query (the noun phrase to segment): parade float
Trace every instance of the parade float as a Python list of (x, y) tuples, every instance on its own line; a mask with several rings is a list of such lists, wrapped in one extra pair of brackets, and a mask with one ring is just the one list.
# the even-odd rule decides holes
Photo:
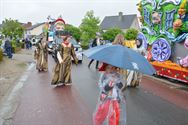
[(188, 83), (188, 0), (142, 0), (138, 5), (138, 9), (141, 15), (140, 20), (142, 24), (141, 31), (137, 37), (142, 40), (144, 46), (148, 51), (148, 59), (155, 68), (157, 75), (162, 76), (180, 81)]

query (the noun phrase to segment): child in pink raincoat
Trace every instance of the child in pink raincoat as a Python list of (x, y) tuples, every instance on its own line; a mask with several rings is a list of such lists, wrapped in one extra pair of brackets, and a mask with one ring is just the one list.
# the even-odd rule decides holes
[(116, 67), (107, 64), (103, 64), (106, 66), (102, 68), (106, 70), (102, 73), (98, 84), (99, 84), (100, 94), (98, 103), (97, 108), (95, 114), (94, 112), (93, 121), (94, 125), (126, 125), (126, 121), (125, 112), (126, 114), (125, 107), (125, 98), (124, 100), (121, 92), (121, 88), (123, 87), (122, 81), (121, 83), (121, 78), (120, 74), (117, 73), (116, 68)]

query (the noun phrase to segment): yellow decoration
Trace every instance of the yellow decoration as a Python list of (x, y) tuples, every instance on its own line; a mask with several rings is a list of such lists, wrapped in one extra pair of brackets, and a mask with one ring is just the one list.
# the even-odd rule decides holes
[(186, 5), (187, 1), (188, 0), (183, 0), (183, 1), (180, 6), (181, 9), (184, 9)]
[(129, 48), (136, 48), (136, 41), (134, 40), (129, 40), (131, 41), (126, 41), (122, 44), (125, 46)]
[(184, 68), (177, 64), (170, 61), (161, 62), (153, 61), (155, 62), (150, 62), (152, 65), (157, 66), (164, 68), (168, 68), (169, 69), (168, 72), (170, 72), (170, 70), (177, 70), (181, 72), (185, 72), (188, 73), (188, 68)]

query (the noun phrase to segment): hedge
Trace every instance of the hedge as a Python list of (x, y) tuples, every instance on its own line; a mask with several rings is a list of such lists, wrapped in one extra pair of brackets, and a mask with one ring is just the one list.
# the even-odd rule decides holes
[(12, 52), (15, 53), (21, 50), (23, 45), (22, 41), (21, 43), (20, 41), (19, 43), (14, 40), (11, 41), (12, 48)]

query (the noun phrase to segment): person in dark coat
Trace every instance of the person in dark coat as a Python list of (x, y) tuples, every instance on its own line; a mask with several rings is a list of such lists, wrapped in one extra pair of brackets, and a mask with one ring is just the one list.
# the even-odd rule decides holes
[(7, 56), (11, 59), (13, 55), (12, 54), (12, 46), (8, 38), (5, 42), (5, 46), (3, 47), (5, 47), (5, 51), (7, 54)]
[[(96, 41), (100, 39), (95, 38), (92, 43), (91, 46), (91, 47), (95, 47), (100, 45), (100, 41)], [(88, 67), (89, 69), (91, 65), (94, 61), (94, 59), (92, 59), (89, 64)], [(98, 69), (99, 61), (96, 61), (96, 67), (94, 68)]]
[(26, 43), (26, 49), (30, 49), (30, 41), (27, 37), (25, 41)]

